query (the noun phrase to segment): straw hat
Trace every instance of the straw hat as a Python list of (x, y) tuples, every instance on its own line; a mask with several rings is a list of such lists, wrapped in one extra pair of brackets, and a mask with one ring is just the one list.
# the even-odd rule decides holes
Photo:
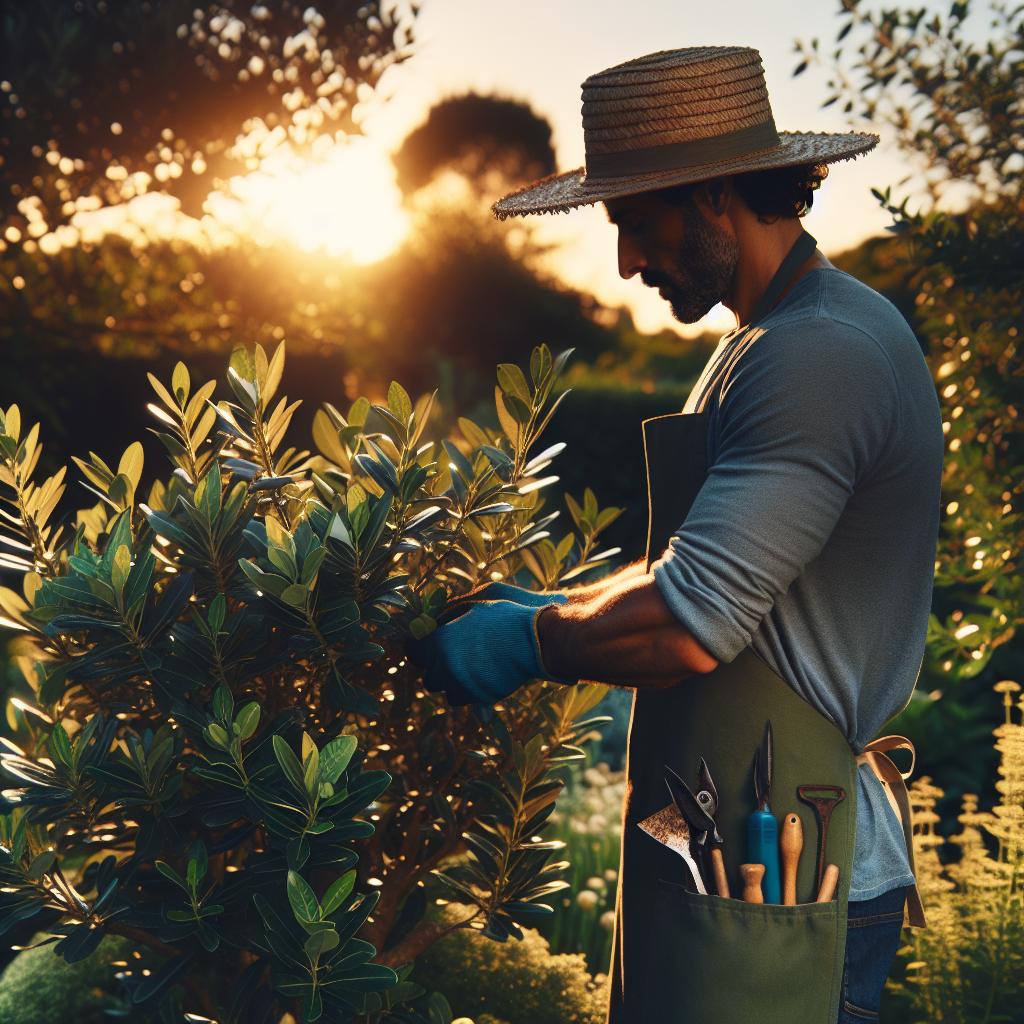
[(873, 148), (880, 139), (871, 133), (778, 132), (772, 115), (759, 51), (746, 47), (693, 47), (659, 52), (636, 58), (590, 76), (582, 85), (582, 115), (587, 165), (576, 170), (550, 175), (500, 199), (492, 208), (499, 220), (518, 215), (563, 211), (617, 197), (749, 171), (850, 159)]

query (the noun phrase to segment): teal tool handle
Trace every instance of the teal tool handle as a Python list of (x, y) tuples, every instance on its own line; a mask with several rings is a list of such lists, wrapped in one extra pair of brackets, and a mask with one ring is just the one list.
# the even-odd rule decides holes
[(778, 823), (769, 808), (752, 812), (747, 823), (747, 863), (764, 864), (765, 870), (762, 885), (763, 898), (765, 903), (781, 904), (782, 900), (778, 840)]

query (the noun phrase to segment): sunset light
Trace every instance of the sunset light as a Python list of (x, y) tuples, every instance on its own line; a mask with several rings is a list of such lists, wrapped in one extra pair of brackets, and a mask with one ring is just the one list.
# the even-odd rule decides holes
[(385, 153), (364, 138), (341, 144), (333, 143), (310, 161), (282, 147), (263, 159), (256, 171), (232, 178), (223, 192), (212, 193), (205, 205), (214, 221), (261, 244), (291, 244), (308, 253), (317, 251), (358, 264), (372, 263), (390, 254), (401, 242), (408, 231), (408, 218), (401, 206), (401, 194), (395, 183), (393, 166)]

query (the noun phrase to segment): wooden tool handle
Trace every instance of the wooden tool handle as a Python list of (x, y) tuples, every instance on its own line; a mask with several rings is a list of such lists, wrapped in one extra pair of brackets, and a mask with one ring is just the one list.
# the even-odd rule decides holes
[(796, 905), (796, 882), (797, 868), (803, 845), (803, 834), (801, 817), (795, 812), (788, 812), (784, 818), (780, 840), (782, 860), (783, 904), (789, 906)]
[(763, 904), (763, 896), (761, 886), (761, 882), (765, 872), (765, 866), (761, 864), (740, 864), (740, 870), (744, 883), (744, 889), (743, 898), (745, 902)]
[(816, 902), (827, 902), (833, 899), (837, 885), (839, 874), (839, 867), (835, 864), (829, 863), (824, 873), (823, 881), (817, 896)]
[(730, 898), (730, 891), (724, 861), (722, 850), (718, 847), (711, 848), (711, 858), (717, 892), (722, 897)]

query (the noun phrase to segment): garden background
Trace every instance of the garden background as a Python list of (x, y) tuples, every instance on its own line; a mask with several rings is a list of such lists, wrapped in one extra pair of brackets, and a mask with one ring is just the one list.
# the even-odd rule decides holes
[[(892, 299), (914, 328), (935, 378), (947, 442), (933, 608), (924, 665), (911, 705), (887, 727), (914, 740), (918, 865), (931, 928), (907, 932), (882, 1006), (885, 1023), (1016, 1020), (1024, 993), (1024, 759), (1021, 552), (1021, 332), (1024, 5), (955, 3), (908, 7), (844, 0), (806, 22), (776, 16), (763, 42), (753, 3), (729, 6), (745, 33), (692, 20), (697, 5), (654, 5), (617, 38), (627, 5), (613, 4), (587, 29), (540, 3), (248, 4), (41, 2), (4, 8), (0, 125), (0, 352), (0, 678), (4, 701), (0, 1020), (38, 1024), (57, 1019), (207, 1020), (603, 1021), (630, 691), (536, 685), (489, 716), (452, 708), (418, 689), (401, 638), (430, 627), (448, 599), (486, 579), (513, 578), (536, 589), (585, 584), (643, 554), (646, 514), (640, 420), (679, 409), (722, 330), (722, 310), (685, 331), (638, 285), (614, 280), (614, 236), (599, 211), (515, 222), (492, 219), (491, 201), (537, 176), (582, 162), (576, 82), (598, 68), (659, 47), (728, 41), (760, 47), (780, 128), (871, 129), (884, 137), (878, 156), (834, 168), (807, 223), (832, 261)], [(503, 89), (450, 69), (504, 63), (522, 66)], [(574, 39), (568, 93), (544, 61)]]

